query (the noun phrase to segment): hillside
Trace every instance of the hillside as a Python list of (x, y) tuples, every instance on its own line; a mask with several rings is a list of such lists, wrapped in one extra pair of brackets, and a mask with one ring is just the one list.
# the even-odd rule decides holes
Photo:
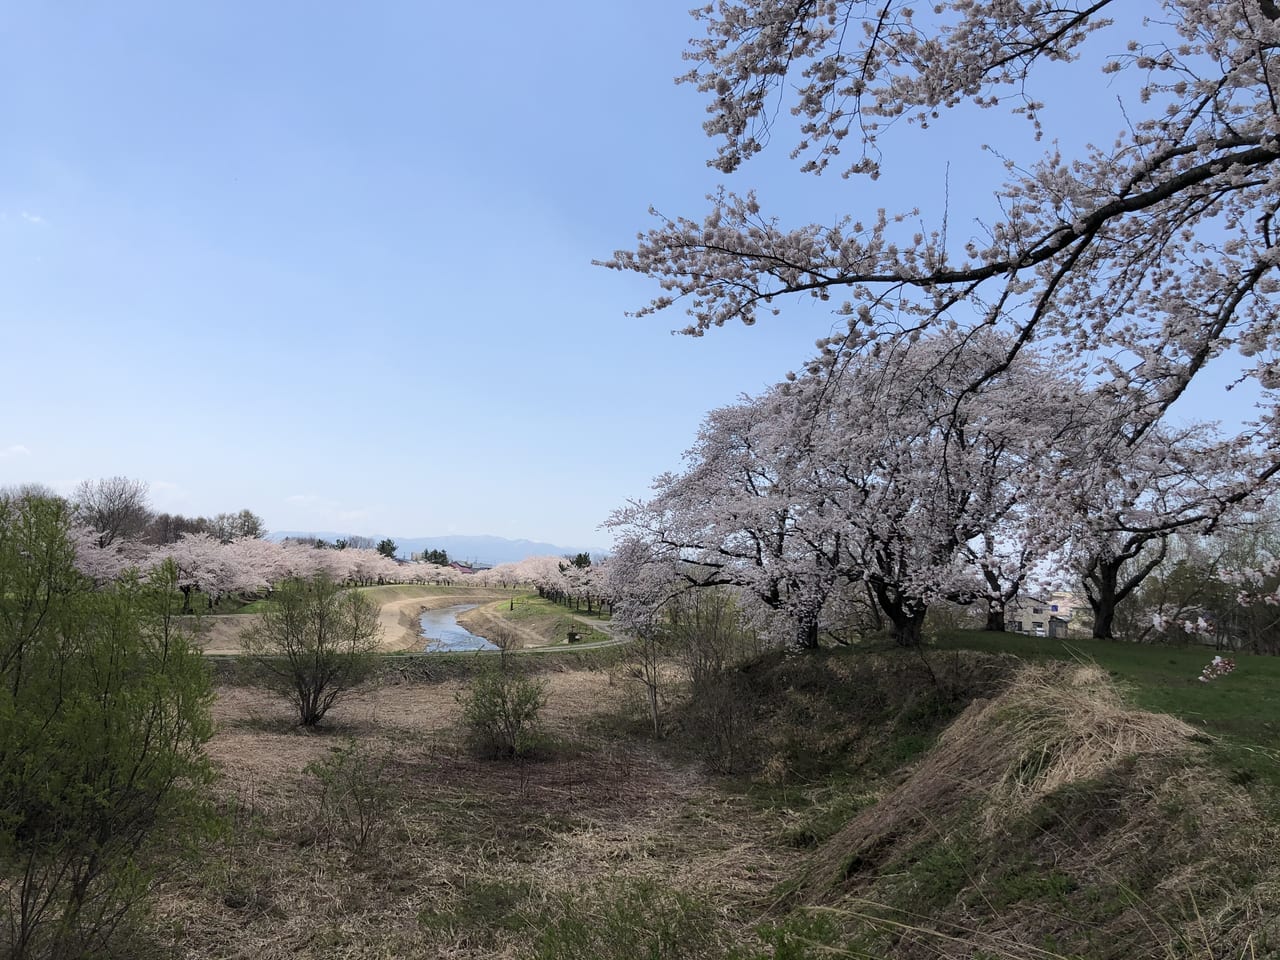
[[(523, 764), (484, 759), (466, 749), (456, 695), (489, 657), (402, 661), (381, 685), (345, 704), (318, 735), (297, 732), (284, 710), (255, 689), (225, 683), (218, 690), (213, 755), (224, 776), (217, 789), (235, 826), (199, 872), (167, 888), (160, 927), (189, 957), (454, 957), (775, 960), (839, 957), (1233, 958), (1274, 956), (1280, 937), (1272, 905), (1280, 888), (1280, 852), (1270, 784), (1236, 766), (1212, 727), (1133, 707), (1137, 685), (1091, 664), (949, 648), (920, 656), (887, 649), (765, 656), (724, 674), (691, 699), (667, 688), (665, 740), (648, 738), (636, 693), (622, 666), (592, 670), (553, 656), (520, 660), (548, 682), (547, 731), (539, 752)], [(346, 756), (363, 758), (353, 783), (370, 802), (361, 815), (331, 805), (313, 764)], [(1263, 713), (1249, 685), (1278, 667), (1257, 657), (1213, 690), (1186, 678), (1187, 698), (1237, 695), (1242, 714)], [(1151, 659), (1178, 652), (1146, 648)]]
[(1268, 956), (1280, 946), (1280, 926), (1268, 907), (1280, 886), (1280, 839), (1268, 790), (1249, 791), (1205, 734), (1184, 720), (1131, 708), (1114, 680), (1097, 665), (1063, 662), (1031, 666), (1010, 657), (956, 651), (925, 666), (892, 654), (773, 664), (738, 679), (759, 695), (753, 716), (736, 721), (748, 744), (740, 752), (761, 802), (791, 822), (786, 836), (807, 852), (779, 887), (767, 923), (774, 947), (752, 957), (974, 957), (1203, 958)]

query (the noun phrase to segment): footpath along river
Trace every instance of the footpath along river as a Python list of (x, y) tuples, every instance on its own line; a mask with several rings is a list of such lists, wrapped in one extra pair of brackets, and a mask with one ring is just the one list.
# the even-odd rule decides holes
[(496, 646), (482, 637), (473, 634), (457, 622), (458, 615), (480, 605), (472, 603), (455, 605), (432, 610), (425, 610), (421, 613), (419, 632), (425, 642), (423, 650), (427, 652), (441, 652), (487, 650), (497, 650)]

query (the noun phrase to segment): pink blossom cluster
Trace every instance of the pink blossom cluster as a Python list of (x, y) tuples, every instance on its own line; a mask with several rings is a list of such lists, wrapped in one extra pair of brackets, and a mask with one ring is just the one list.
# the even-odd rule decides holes
[(1205, 666), (1198, 679), (1202, 684), (1234, 672), (1236, 666), (1234, 660), (1220, 656), (1215, 656), (1210, 663)]

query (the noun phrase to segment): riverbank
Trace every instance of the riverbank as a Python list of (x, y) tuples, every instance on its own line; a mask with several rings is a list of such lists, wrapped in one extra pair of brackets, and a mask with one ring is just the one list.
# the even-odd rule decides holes
[(569, 645), (568, 637), (571, 632), (577, 636), (574, 645), (599, 645), (616, 641), (610, 622), (596, 615), (589, 616), (576, 613), (562, 606), (534, 596), (505, 597), (501, 602), (492, 602), (460, 615), (457, 621), (467, 629), (506, 649), (527, 649)]
[[(513, 592), (497, 588), (478, 588), (462, 586), (406, 585), (389, 585), (359, 589), (379, 606), (379, 620), (382, 630), (381, 649), (387, 653), (421, 649), (423, 641), (419, 631), (418, 618), (422, 611), (466, 603), (488, 603), (512, 598)], [(199, 617), (188, 620), (204, 653), (214, 655), (237, 654), (241, 652), (241, 635), (262, 619), (257, 614), (234, 614)]]

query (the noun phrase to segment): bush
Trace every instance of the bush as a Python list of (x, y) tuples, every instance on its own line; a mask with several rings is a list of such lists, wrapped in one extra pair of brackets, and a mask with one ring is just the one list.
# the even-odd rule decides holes
[(540, 731), (540, 713), (547, 701), (547, 683), (543, 680), (499, 668), (489, 668), (476, 677), (465, 691), (458, 695), (465, 723), (478, 750), (495, 756), (512, 757), (526, 756), (536, 746)]
[(328, 757), (308, 764), (303, 771), (313, 778), (318, 788), (316, 797), (317, 807), (313, 820), (318, 838), (327, 843), (337, 840), (360, 852), (376, 839), (385, 827), (389, 818), (394, 794), (387, 776), (388, 756), (375, 754), (350, 739), (344, 747), (334, 749)]
[(0, 497), (0, 955), (10, 958), (105, 956), (116, 950), (143, 913), (151, 883), (166, 854), (201, 834), (212, 823), (204, 789), (212, 775), (202, 746), (212, 734), (210, 681), (201, 653), (177, 627), (176, 569), (168, 563), (145, 581), (135, 574), (100, 590), (76, 572), (66, 504), (54, 497)]
[(354, 590), (344, 589), (327, 575), (321, 573), (311, 578), (286, 581), (277, 589), (259, 624), (244, 634), (241, 648), (257, 662), (262, 679), (295, 707), (303, 727), (315, 727), (338, 700), (372, 675), (377, 665), (380, 630), (377, 608), (366, 596)]

